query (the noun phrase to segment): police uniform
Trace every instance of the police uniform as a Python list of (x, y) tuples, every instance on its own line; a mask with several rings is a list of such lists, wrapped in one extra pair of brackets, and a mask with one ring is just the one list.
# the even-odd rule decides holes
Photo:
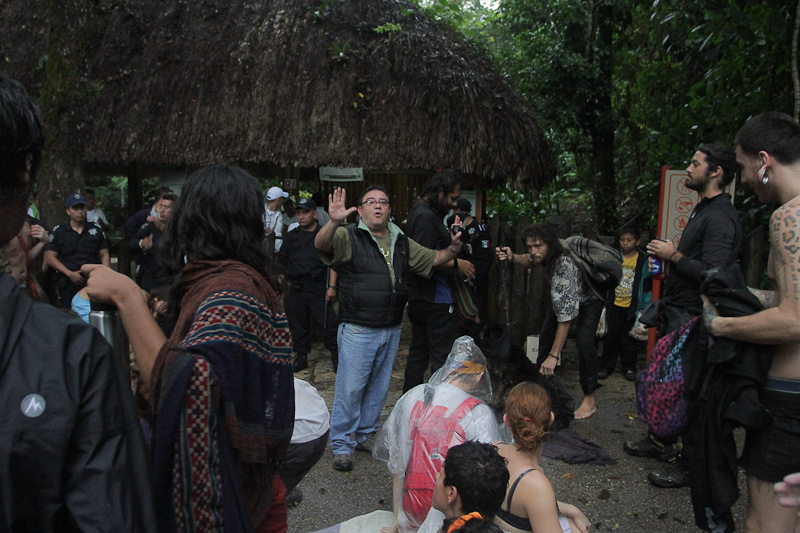
[[(77, 271), (85, 264), (100, 264), (99, 250), (108, 249), (108, 243), (104, 232), (96, 223), (86, 222), (81, 233), (75, 232), (69, 223), (59, 225), (55, 227), (50, 235), (49, 241), (45, 248), (46, 251), (55, 251), (58, 255), (58, 259), (68, 270)], [(63, 305), (69, 306), (75, 294), (79, 291), (80, 287), (74, 284), (63, 274), (59, 274), (56, 283)]]

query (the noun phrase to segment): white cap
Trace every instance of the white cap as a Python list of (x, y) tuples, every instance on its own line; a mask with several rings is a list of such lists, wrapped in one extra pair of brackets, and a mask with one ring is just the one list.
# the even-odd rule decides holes
[(280, 197), (286, 198), (289, 196), (289, 192), (284, 192), (280, 187), (274, 186), (269, 189), (266, 196), (266, 201), (271, 201), (276, 199)]

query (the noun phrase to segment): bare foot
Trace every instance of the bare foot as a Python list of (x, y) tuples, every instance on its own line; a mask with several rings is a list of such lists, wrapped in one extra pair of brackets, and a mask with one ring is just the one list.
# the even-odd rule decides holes
[(579, 420), (588, 418), (594, 414), (598, 409), (595, 407), (588, 407), (581, 405), (574, 413), (574, 419)]
[(597, 411), (597, 407), (594, 393), (585, 395), (582, 403), (579, 407), (574, 413), (574, 418), (577, 420), (589, 418), (591, 416)]

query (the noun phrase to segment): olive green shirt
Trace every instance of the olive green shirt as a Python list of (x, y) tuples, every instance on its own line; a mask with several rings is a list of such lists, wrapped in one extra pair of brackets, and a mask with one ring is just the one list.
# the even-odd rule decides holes
[[(352, 247), (349, 237), (349, 233), (345, 227), (341, 226), (336, 231), (332, 240), (333, 253), (319, 252), (321, 260), (328, 266), (334, 267), (351, 262), (352, 256)], [(409, 270), (413, 273), (427, 278), (432, 276), (436, 251), (422, 246), (409, 238)], [(390, 221), (388, 227), (389, 233), (382, 237), (376, 237), (363, 222), (359, 221), (358, 228), (366, 230), (378, 245), (387, 261), (387, 265), (393, 286), (395, 282), (394, 271), (390, 266), (397, 237), (403, 233), (399, 227)]]

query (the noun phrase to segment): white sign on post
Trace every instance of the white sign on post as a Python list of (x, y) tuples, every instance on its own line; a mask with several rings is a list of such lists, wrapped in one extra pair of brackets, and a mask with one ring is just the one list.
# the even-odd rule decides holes
[[(688, 175), (685, 170), (665, 170), (663, 174), (661, 196), (662, 201), (659, 232), (658, 237), (670, 241), (677, 247), (684, 229), (689, 220), (692, 211), (698, 202), (698, 194), (686, 186)], [(735, 180), (723, 190), (731, 195), (732, 201), (735, 191)]]

